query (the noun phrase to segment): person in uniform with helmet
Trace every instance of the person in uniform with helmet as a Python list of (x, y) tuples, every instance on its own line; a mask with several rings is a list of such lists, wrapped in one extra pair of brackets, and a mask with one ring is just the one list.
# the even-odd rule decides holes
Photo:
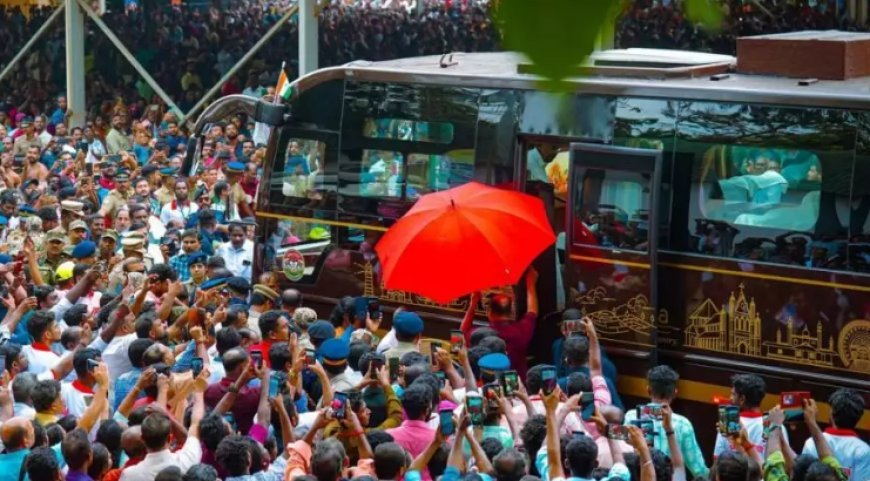
[(160, 207), (172, 201), (175, 197), (175, 177), (177, 173), (177, 169), (170, 167), (160, 168), (161, 183), (163, 184), (153, 194), (154, 198), (156, 198), (160, 205)]
[(127, 205), (129, 200), (134, 193), (130, 185), (130, 181), (129, 172), (122, 170), (115, 175), (114, 182), (115, 187), (108, 194), (103, 201), (102, 206), (99, 212), (101, 216), (113, 219), (117, 213), (118, 210)]
[(37, 261), (40, 275), (45, 283), (52, 285), (56, 285), (55, 273), (58, 267), (70, 257), (64, 251), (67, 241), (67, 237), (65, 232), (60, 226), (45, 233), (44, 246), (45, 250), (43, 255), (41, 255)]
[(245, 164), (240, 162), (229, 162), (226, 167), (226, 172), (227, 182), (229, 186), (229, 192), (227, 204), (227, 211), (225, 214), (225, 220), (230, 221), (236, 221), (244, 217), (253, 217), (254, 214), (250, 207), (252, 200), (246, 193), (242, 187), (240, 182), (245, 169)]

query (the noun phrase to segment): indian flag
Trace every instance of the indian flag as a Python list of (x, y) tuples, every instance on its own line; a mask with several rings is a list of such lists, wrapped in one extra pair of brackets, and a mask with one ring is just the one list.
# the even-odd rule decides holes
[(288, 80), (283, 64), (276, 89), (277, 95), (284, 99), (285, 101), (289, 101), (292, 96), (292, 88), (289, 79)]

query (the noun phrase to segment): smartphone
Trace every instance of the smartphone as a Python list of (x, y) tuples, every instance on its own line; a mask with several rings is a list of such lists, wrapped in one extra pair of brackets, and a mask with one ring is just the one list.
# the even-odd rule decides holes
[(576, 431), (572, 431), (572, 439), (582, 438), (582, 437), (586, 436), (586, 433), (582, 431), (578, 431), (574, 430)]
[(76, 145), (76, 149), (85, 152), (88, 150), (89, 145), (87, 141), (79, 141)]
[(89, 359), (87, 361), (88, 371), (93, 372), (94, 372), (95, 368), (99, 366), (99, 362), (95, 360)]
[(519, 389), (519, 379), (517, 371), (513, 370), (509, 370), (503, 372), (500, 377), (503, 391), (506, 396), (511, 397), (515, 396)]
[(224, 420), (232, 427), (233, 431), (233, 433), (236, 429), (236, 423), (234, 417), (231, 412), (228, 412), (223, 415)]
[(483, 396), (486, 400), (486, 406), (487, 410), (494, 410), (498, 409), (498, 397), (503, 396), (501, 385), (498, 383), (489, 383), (482, 387)]
[(368, 297), (356, 297), (354, 300), (354, 317), (359, 318), (364, 320), (368, 307)]
[(453, 420), (453, 411), (450, 409), (443, 409), (439, 411), (440, 424), (439, 424), (442, 435), (446, 437), (455, 434), (455, 426)]
[(381, 311), (378, 297), (367, 297), (367, 308), (370, 319), (376, 320), (381, 318)]
[(276, 376), (274, 374), (270, 377), (269, 384), (269, 395), (271, 399), (279, 395), (281, 390), (281, 381), (280, 377)]
[(661, 404), (654, 403), (650, 403), (645, 405), (641, 406), (639, 419), (647, 419), (662, 420), (662, 408)]
[(740, 419), (740, 411), (739, 406), (733, 405), (720, 405), (718, 409), (719, 417), (719, 429), (722, 434), (726, 435), (739, 434), (741, 428)]
[(348, 401), (348, 394), (344, 392), (339, 391), (334, 394), (334, 399), (332, 403), (333, 415), (336, 419), (345, 419), (347, 414), (346, 412)]
[(466, 396), (466, 408), (471, 424), (475, 426), (483, 426), (485, 418), (484, 411), (484, 401), (483, 397), (477, 396)]
[(262, 368), (263, 362), (263, 356), (261, 351), (255, 351), (251, 351), (250, 355), (252, 362), (256, 365), (258, 369)]
[(549, 395), (554, 392), (557, 386), (557, 382), (556, 369), (552, 367), (549, 367), (542, 369), (541, 373), (542, 379), (542, 388), (545, 395)]
[(348, 401), (352, 409), (360, 404), (362, 396), (362, 392), (358, 390), (353, 390), (348, 392)]
[(801, 421), (803, 418), (804, 399), (811, 399), (811, 393), (807, 391), (795, 391), (793, 392), (783, 392), (780, 396), (780, 406), (784, 412), (786, 421)]
[(570, 319), (568, 320), (563, 320), (563, 329), (567, 337), (580, 334), (585, 336), (585, 332), (581, 323), (580, 319)]
[(464, 334), (461, 330), (450, 330), (450, 339), (451, 353), (456, 354), (461, 351), (464, 347), (465, 343), (465, 339)]
[(630, 422), (636, 426), (640, 428), (642, 432), (647, 445), (652, 448), (654, 444), (654, 424), (652, 420), (634, 420)]
[(316, 361), (316, 353), (314, 349), (306, 349), (304, 362), (305, 366), (307, 366), (314, 365)]
[(581, 412), (581, 416), (582, 420), (587, 422), (591, 421), (593, 416), (595, 412), (594, 395), (592, 392), (582, 392), (580, 400)]
[(370, 361), (370, 378), (377, 380), (378, 376), (377, 371), (384, 366), (384, 360), (377, 358), (372, 358)]
[(200, 357), (194, 357), (191, 362), (192, 366), (193, 374), (194, 379), (199, 376), (203, 369), (203, 359)]
[(438, 371), (434, 372), (434, 374), (439, 381), (440, 382), (440, 386), (443, 387), (447, 381), (446, 374), (442, 371)]
[(400, 359), (397, 357), (390, 357), (388, 360), (388, 366), (390, 378), (391, 382), (395, 382), (398, 380)]
[(437, 366), (438, 364), (436, 354), (439, 348), (440, 350), (442, 347), (440, 343), (436, 341), (430, 341), (430, 358), (432, 366)]
[(0, 354), (0, 374), (1, 374), (6, 371), (6, 355), (4, 354)]
[(628, 431), (624, 425), (620, 424), (608, 424), (606, 430), (606, 435), (608, 439), (619, 440), (624, 441), (628, 441), (629, 437)]

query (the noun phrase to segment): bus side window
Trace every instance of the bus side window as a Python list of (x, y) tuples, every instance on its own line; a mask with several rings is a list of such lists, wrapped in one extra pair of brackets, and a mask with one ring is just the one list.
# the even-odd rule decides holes
[(280, 171), (273, 174), (276, 179), (280, 178), (280, 187), (282, 194), (286, 197), (297, 197), (308, 198), (316, 192), (326, 190), (325, 173), (324, 166), (326, 150), (326, 144), (318, 141), (293, 138), (289, 140), (283, 161), (283, 167)]

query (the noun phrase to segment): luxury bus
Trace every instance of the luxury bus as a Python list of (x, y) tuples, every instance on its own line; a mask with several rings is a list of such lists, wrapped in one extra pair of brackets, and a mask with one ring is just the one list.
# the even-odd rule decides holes
[[(267, 159), (257, 198), (258, 237), (255, 272), (276, 272), (284, 286), (297, 288), (324, 319), (342, 296), (377, 296), (387, 316), (399, 305), (423, 314), (428, 337), (446, 338), (469, 307), (467, 297), (442, 305), (415, 294), (384, 289), (374, 248), (381, 235), (423, 195), (475, 181), (528, 193), (543, 200), (558, 241), (536, 260), (540, 317), (530, 354), (537, 362), (551, 362), (563, 309), (574, 307), (593, 320), (619, 373), (618, 387), (627, 406), (646, 397), (645, 373), (652, 364), (667, 363), (681, 372), (679, 411), (715, 426), (715, 399), (729, 399), (731, 374), (748, 371), (765, 376), (769, 394), (764, 407), (774, 405), (780, 392), (810, 390), (822, 401), (835, 387), (854, 387), (870, 398), (870, 94), (866, 78), (830, 81), (735, 73), (735, 57), (699, 53), (631, 50), (601, 52), (569, 82), (570, 93), (543, 92), (522, 56), (512, 53), (459, 54), (351, 64), (319, 70), (294, 82), (294, 98), (284, 105), (234, 95), (217, 101), (197, 120), (197, 132), (230, 113), (245, 113), (270, 126)], [(712, 446), (713, 428), (697, 430), (704, 446)], [(515, 296), (515, 311), (523, 313), (525, 296)], [(493, 288), (505, 292), (525, 292), (520, 285)], [(473, 306), (484, 322), (486, 305)], [(455, 265), (457, 277), (467, 267)]]

